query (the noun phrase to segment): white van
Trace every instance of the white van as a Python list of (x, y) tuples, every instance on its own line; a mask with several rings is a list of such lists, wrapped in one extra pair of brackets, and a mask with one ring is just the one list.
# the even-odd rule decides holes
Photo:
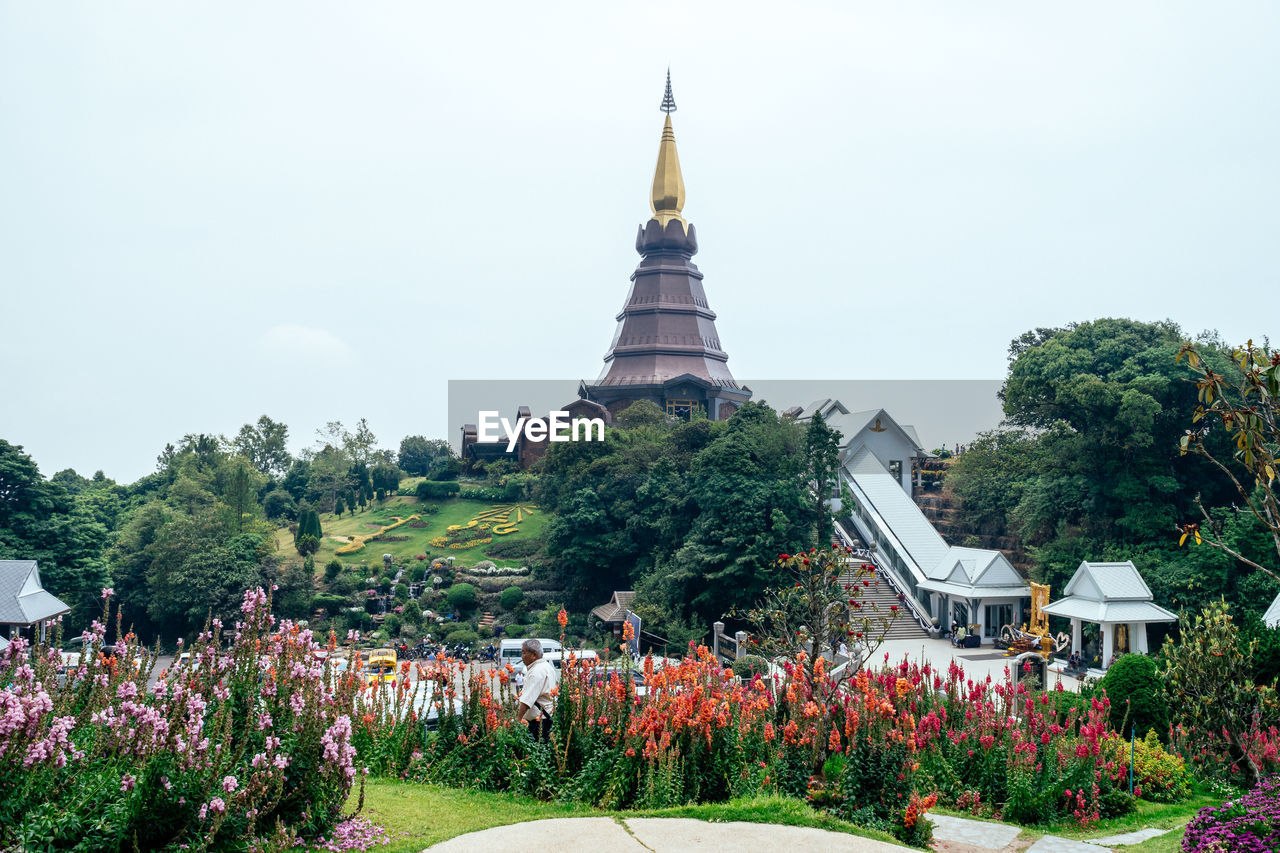
[[(501, 640), (499, 649), (498, 666), (505, 666), (509, 664), (518, 669), (523, 669), (523, 664), (521, 650), (522, 645), (527, 638), (512, 638)], [(549, 660), (553, 659), (551, 653), (554, 652), (558, 653), (562, 651), (560, 643), (555, 640), (540, 638), (544, 656)]]
[[(521, 652), (521, 647), (525, 639), (502, 639), (499, 650), (498, 666), (504, 666), (510, 663), (516, 671), (522, 671), (524, 667)], [(560, 643), (555, 640), (539, 638), (543, 649), (543, 657), (551, 663), (556, 669), (560, 669), (565, 652)], [(589, 650), (580, 650), (570, 649), (569, 653), (574, 655), (583, 660), (597, 658), (596, 652)]]

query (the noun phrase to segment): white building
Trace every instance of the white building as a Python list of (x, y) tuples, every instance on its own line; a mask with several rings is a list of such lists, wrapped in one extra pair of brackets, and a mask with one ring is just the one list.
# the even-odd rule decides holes
[(70, 607), (42, 587), (36, 560), (0, 560), (0, 637), (12, 638), (20, 635), (33, 641), (44, 637), (50, 621), (68, 612)]
[(1072, 630), (1071, 650), (1083, 652), (1083, 621), (1099, 624), (1101, 631), (1100, 668), (1107, 669), (1113, 656), (1128, 652), (1148, 653), (1147, 624), (1178, 621), (1176, 615), (1154, 603), (1151, 591), (1132, 562), (1085, 562), (1081, 563), (1064, 590), (1065, 597), (1046, 606), (1045, 613), (1070, 619)]

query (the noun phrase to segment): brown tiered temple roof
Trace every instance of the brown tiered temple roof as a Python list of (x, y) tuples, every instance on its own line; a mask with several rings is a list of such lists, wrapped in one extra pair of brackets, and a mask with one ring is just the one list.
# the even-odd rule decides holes
[(639, 229), (635, 246), (642, 259), (631, 278), (632, 284), (622, 311), (617, 315), (618, 327), (605, 358), (605, 367), (595, 384), (588, 389), (593, 399), (609, 399), (611, 392), (628, 386), (659, 385), (685, 375), (706, 381), (710, 385), (737, 390), (739, 387), (727, 366), (728, 356), (722, 347), (702, 283), (703, 275), (690, 259), (698, 251), (696, 229), (682, 215), (685, 192), (669, 111), (665, 105), (671, 99), (669, 79), (664, 109), (666, 113), (651, 197), (653, 217)]

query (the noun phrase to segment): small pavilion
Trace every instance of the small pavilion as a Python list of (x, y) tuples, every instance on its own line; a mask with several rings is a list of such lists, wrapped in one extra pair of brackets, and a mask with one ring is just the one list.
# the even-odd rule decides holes
[(1101, 631), (1100, 668), (1106, 670), (1113, 655), (1130, 652), (1145, 653), (1149, 651), (1147, 632), (1147, 624), (1178, 621), (1176, 615), (1154, 603), (1151, 591), (1132, 562), (1093, 562), (1083, 561), (1066, 587), (1064, 597), (1044, 608), (1046, 614), (1068, 618), (1071, 624), (1071, 649), (1083, 653), (1083, 621), (1099, 624)]
[(8, 645), (7, 640), (21, 636), (32, 642), (43, 641), (48, 634), (50, 625), (56, 618), (69, 612), (70, 607), (43, 588), (36, 560), (0, 560), (0, 636), (6, 640), (0, 648)]
[(930, 572), (927, 579), (919, 583), (919, 589), (932, 595), (932, 612), (939, 615), (940, 628), (946, 632), (952, 622), (963, 624), (982, 638), (989, 640), (998, 637), (1004, 625), (1019, 625), (1031, 594), (1028, 586), (1005, 556), (1000, 551), (950, 546), (942, 559)]

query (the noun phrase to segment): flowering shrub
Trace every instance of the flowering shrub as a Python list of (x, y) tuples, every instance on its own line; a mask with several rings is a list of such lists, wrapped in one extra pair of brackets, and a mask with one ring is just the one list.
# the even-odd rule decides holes
[(388, 525), (383, 526), (376, 532), (366, 535), (353, 535), (348, 543), (336, 549), (334, 554), (341, 555), (346, 555), (358, 552), (363, 549), (366, 543), (377, 540), (393, 529), (412, 522), (421, 522), (421, 517), (417, 513), (406, 518), (402, 518), (398, 516), (392, 516), (394, 522)]
[(1252, 790), (1233, 801), (1227, 801), (1221, 806), (1202, 809), (1187, 825), (1182, 844), (1183, 853), (1217, 853), (1222, 850), (1237, 853), (1273, 853), (1280, 848), (1280, 776), (1263, 780)]
[(191, 650), (191, 663), (147, 685), (154, 660), (117, 621), (119, 644), (103, 646), (110, 609), (110, 590), (104, 590), (104, 616), (83, 634), (85, 649), (96, 649), (61, 681), (56, 673), (57, 651), (15, 640), (0, 655), (0, 732), (0, 773), (12, 783), (0, 788), (0, 846), (27, 849), (161, 849), (185, 845), (197, 848), (237, 848), (263, 833), (282, 830), (312, 838), (336, 824), (356, 773), (351, 735), (352, 690), (328, 686), (311, 632), (270, 616), (268, 596), (261, 589), (245, 592), (241, 620), (229, 631), (213, 619)]
[[(1186, 763), (1183, 757), (1166, 752), (1158, 739), (1154, 730), (1149, 730), (1144, 738), (1133, 743), (1133, 761), (1135, 790), (1144, 799), (1160, 802), (1176, 802), (1190, 797), (1190, 776), (1186, 769)], [(1121, 737), (1114, 745), (1112, 760), (1126, 775), (1130, 762), (1130, 743)]]

